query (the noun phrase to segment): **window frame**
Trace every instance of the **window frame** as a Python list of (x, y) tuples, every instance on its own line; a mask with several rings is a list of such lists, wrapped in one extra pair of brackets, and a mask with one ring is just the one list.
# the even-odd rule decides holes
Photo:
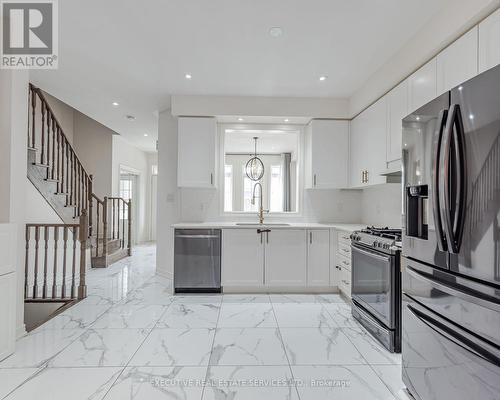
[[(299, 218), (303, 216), (304, 187), (304, 179), (305, 175), (304, 170), (305, 140), (305, 125), (256, 124), (244, 124), (218, 123), (217, 131), (218, 135), (218, 172), (218, 176), (221, 188), (218, 190), (219, 212), (219, 216), (224, 219), (229, 217), (234, 218), (238, 218), (253, 217), (256, 213), (252, 211), (247, 212), (241, 211), (225, 211), (224, 206), (224, 192), (225, 194), (224, 179), (225, 151), (225, 138), (226, 130), (279, 130), (292, 133), (297, 133), (298, 138), (297, 145), (297, 184), (295, 197), (296, 199), (296, 210), (288, 212), (270, 212), (267, 218), (272, 218), (277, 217), (281, 219), (294, 218)], [(233, 168), (233, 179), (235, 173)]]

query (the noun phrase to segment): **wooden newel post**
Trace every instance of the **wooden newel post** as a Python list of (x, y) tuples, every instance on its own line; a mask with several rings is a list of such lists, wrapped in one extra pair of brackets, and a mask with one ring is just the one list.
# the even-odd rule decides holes
[(79, 233), (80, 245), (80, 271), (78, 291), (78, 300), (84, 299), (87, 295), (86, 274), (86, 252), (89, 227), (88, 222), (87, 210), (82, 210), (80, 217)]
[(128, 248), (127, 252), (128, 256), (131, 256), (132, 238), (131, 239), (132, 228), (131, 230), (132, 224), (132, 210), (131, 199), (129, 199), (128, 204), (128, 239)]
[[(108, 199), (106, 195), (103, 200), (103, 210), (102, 214), (103, 224), (103, 256), (106, 256), (107, 252), (107, 231), (108, 227), (107, 223), (108, 213)], [(99, 238), (96, 239), (99, 240)]]
[[(87, 189), (88, 189), (87, 195), (89, 211), (89, 236), (90, 238), (93, 234), (93, 200), (92, 196), (93, 190), (93, 176), (91, 173), (89, 176)], [(97, 223), (99, 223), (98, 220)]]

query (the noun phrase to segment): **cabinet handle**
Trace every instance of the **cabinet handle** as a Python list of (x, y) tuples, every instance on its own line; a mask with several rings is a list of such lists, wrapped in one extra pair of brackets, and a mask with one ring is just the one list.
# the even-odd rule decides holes
[(317, 182), (316, 174), (314, 174), (313, 179), (313, 185), (316, 186)]
[(269, 244), (269, 231), (267, 231), (266, 234), (266, 243)]
[(365, 172), (365, 183), (368, 183), (369, 181), (369, 172), (367, 169)]
[(210, 176), (210, 183), (213, 187), (213, 173), (211, 173)]
[(260, 234), (260, 242), (262, 245), (263, 241), (263, 233), (259, 231), (261, 230), (257, 230), (257, 233)]
[(314, 243), (313, 242), (313, 234), (311, 231), (309, 235), (310, 237), (310, 244)]
[(362, 183), (366, 183), (364, 181), (364, 171), (361, 171), (361, 176), (362, 176), (361, 181)]

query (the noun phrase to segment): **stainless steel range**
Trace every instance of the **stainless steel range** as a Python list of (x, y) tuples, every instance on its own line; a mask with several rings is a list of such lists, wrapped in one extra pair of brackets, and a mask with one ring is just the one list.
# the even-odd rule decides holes
[(355, 231), (351, 236), (352, 262), (352, 314), (359, 322), (391, 352), (401, 352), (401, 279), (400, 262), (401, 240), (401, 229), (394, 229), (369, 227), (360, 231)]

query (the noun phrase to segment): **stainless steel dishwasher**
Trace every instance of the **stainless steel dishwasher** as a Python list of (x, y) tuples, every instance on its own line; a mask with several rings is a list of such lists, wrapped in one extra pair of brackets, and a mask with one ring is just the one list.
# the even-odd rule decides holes
[(175, 293), (186, 292), (221, 292), (221, 230), (213, 229), (175, 229), (174, 280)]

